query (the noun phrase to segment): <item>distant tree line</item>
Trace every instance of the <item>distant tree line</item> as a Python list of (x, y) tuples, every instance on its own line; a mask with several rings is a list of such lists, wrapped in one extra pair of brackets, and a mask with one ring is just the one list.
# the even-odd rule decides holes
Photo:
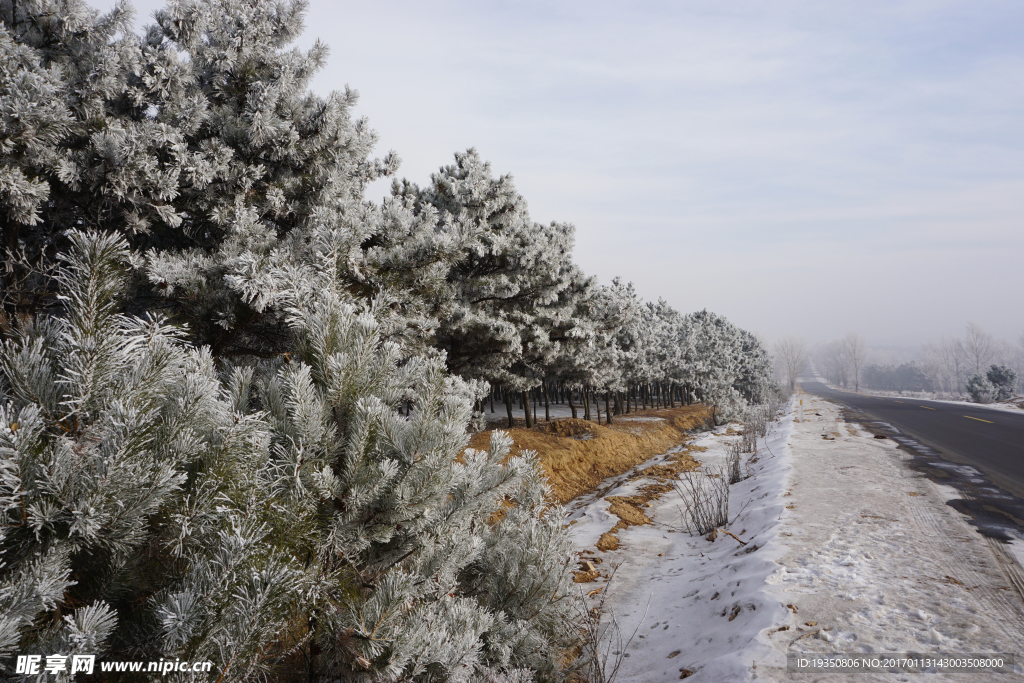
[[(851, 332), (841, 339), (821, 344), (814, 351), (815, 365), (828, 381), (838, 386), (856, 389), (862, 384), (869, 389), (888, 391), (925, 391), (951, 398), (967, 398), (979, 402), (1006, 400), (1024, 392), (1022, 373), (1024, 369), (1024, 334), (1013, 344), (997, 340), (977, 324), (967, 323), (963, 337), (946, 337), (923, 344), (916, 359), (897, 363), (868, 362), (869, 358), (882, 356), (879, 350), (869, 351), (863, 339), (855, 332)], [(779, 346), (776, 357), (784, 357)]]
[(975, 323), (967, 323), (963, 337), (945, 337), (925, 343), (921, 350), (922, 368), (931, 379), (935, 390), (949, 396), (963, 396), (969, 394), (968, 385), (972, 378), (984, 378), (993, 365), (1003, 366), (1013, 371), (1015, 377), (1011, 387), (1012, 394), (1024, 393), (1024, 385), (1020, 384), (1024, 366), (1024, 333), (1012, 344), (995, 338)]
[(913, 362), (896, 365), (886, 365), (870, 364), (864, 367), (862, 381), (867, 388), (880, 390), (899, 391), (932, 391), (932, 384), (930, 378)]
[(815, 353), (816, 365), (829, 382), (837, 386), (859, 390), (862, 379), (862, 374), (867, 362), (867, 347), (864, 339), (858, 332), (850, 331), (843, 338), (825, 343), (819, 346)]

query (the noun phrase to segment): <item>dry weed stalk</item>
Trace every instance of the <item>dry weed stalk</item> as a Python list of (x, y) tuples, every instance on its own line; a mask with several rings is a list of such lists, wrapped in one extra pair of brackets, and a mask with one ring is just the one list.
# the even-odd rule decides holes
[(673, 484), (683, 504), (682, 525), (690, 535), (705, 535), (728, 523), (729, 481), (723, 468), (710, 467), (703, 471), (684, 472)]
[(577, 602), (584, 631), (584, 645), (574, 673), (585, 683), (613, 683), (617, 677), (627, 649), (637, 634), (649, 611), (650, 599), (644, 613), (633, 632), (628, 638), (624, 639), (622, 630), (613, 613), (605, 607), (610, 588), (619, 565), (614, 565), (597, 605), (589, 610), (582, 589)]
[(729, 477), (729, 483), (732, 484), (739, 482), (743, 478), (741, 468), (741, 462), (744, 444), (739, 441), (731, 441), (727, 447), (727, 466)]

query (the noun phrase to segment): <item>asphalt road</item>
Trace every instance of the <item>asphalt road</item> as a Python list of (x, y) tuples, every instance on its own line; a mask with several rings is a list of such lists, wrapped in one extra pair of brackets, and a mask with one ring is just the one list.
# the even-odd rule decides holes
[(1024, 499), (1024, 414), (973, 406), (907, 398), (880, 397), (833, 389), (818, 381), (805, 377), (799, 382), (804, 391), (847, 406), (889, 424), (935, 450), (945, 459), (971, 466), (988, 476), (990, 482), (1019, 499)]

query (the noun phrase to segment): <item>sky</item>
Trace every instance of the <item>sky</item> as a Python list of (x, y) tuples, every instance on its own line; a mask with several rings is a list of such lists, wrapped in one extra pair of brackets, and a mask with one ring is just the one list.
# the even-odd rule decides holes
[[(320, 95), (349, 86), (361, 94), (356, 110), (379, 133), (378, 155), (394, 150), (404, 160), (398, 174), (422, 185), (457, 152), (475, 146), (497, 174), (511, 173), (535, 221), (568, 221), (576, 226), (575, 261), (605, 282), (618, 275), (634, 283), (645, 300), (663, 298), (683, 313), (707, 307), (770, 341), (796, 334), (813, 343), (858, 330), (871, 346), (908, 347), (944, 335), (960, 335), (969, 320), (1012, 342), (1024, 333), (1024, 40), (1024, 2), (870, 1), (838, 3), (736, 0), (728, 2), (420, 1), (339, 2), (311, 0), (301, 47), (318, 38), (332, 48), (327, 66), (312, 83)], [(142, 26), (163, 2), (134, 2)], [(369, 199), (378, 199), (388, 192), (389, 180), (370, 187)]]

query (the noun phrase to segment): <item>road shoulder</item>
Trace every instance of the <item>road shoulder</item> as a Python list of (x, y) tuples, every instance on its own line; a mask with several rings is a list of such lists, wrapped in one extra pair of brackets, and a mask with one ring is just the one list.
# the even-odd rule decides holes
[[(804, 423), (794, 425), (790, 443), (792, 472), (784, 498), (787, 502), (777, 542), (782, 549), (777, 570), (767, 579), (771, 594), (788, 607), (786, 617), (760, 635), (778, 655), (751, 672), (756, 679), (795, 680), (782, 663), (789, 652), (829, 653), (926, 652), (966, 653), (1014, 652), (1020, 661), (1024, 632), (1024, 609), (987, 543), (957, 512), (945, 504), (953, 493), (903, 466), (904, 454), (889, 439), (877, 439), (854, 425), (843, 422), (838, 407), (820, 398), (804, 395)], [(849, 680), (906, 680), (908, 674), (855, 674)], [(955, 674), (943, 680), (1007, 680), (1006, 675)], [(799, 674), (799, 679), (813, 680), (825, 674)], [(844, 680), (831, 673), (826, 680)]]

